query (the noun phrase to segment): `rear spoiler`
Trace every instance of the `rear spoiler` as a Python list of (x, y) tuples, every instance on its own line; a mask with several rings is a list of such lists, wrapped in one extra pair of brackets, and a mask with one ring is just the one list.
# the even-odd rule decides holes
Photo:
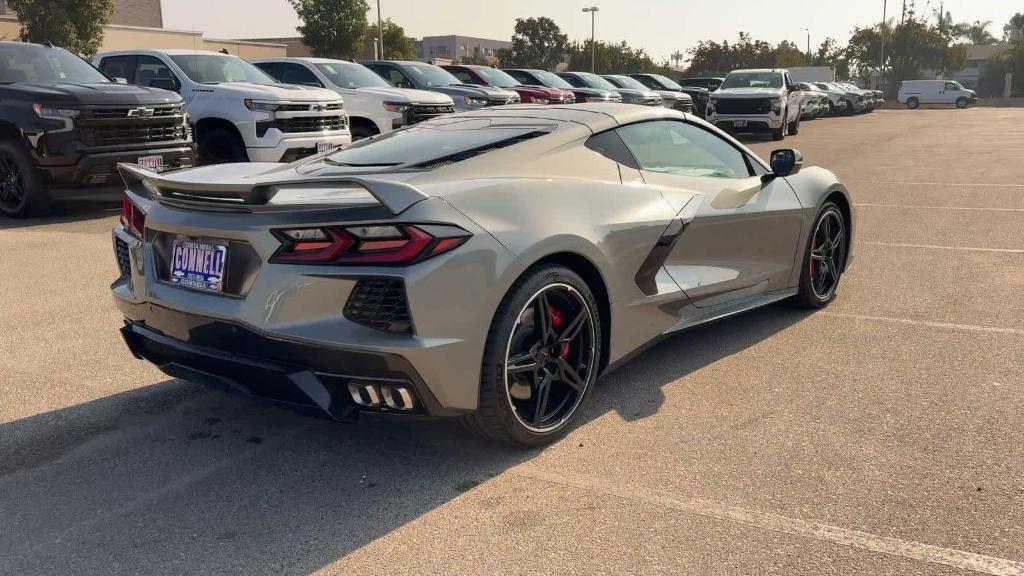
[[(247, 184), (239, 183), (209, 183), (187, 182), (167, 178), (157, 173), (133, 164), (119, 163), (118, 168), (127, 188), (134, 193), (153, 200), (229, 207), (234, 206), (245, 209), (291, 209), (305, 207), (327, 208), (331, 205), (323, 201), (304, 203), (300, 200), (268, 207), (268, 203), (280, 192), (289, 189), (307, 194), (349, 187), (360, 188), (396, 216), (418, 202), (429, 198), (422, 191), (404, 182), (349, 176)], [(338, 204), (350, 204), (358, 202), (360, 194), (347, 199), (339, 197)]]

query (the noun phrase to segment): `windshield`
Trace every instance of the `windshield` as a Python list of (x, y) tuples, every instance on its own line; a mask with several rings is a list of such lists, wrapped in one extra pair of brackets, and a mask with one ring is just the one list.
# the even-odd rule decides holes
[(820, 89), (825, 90), (830, 90), (829, 86), (825, 83), (816, 83), (815, 86), (816, 86)]
[(741, 88), (782, 88), (783, 84), (782, 74), (775, 72), (733, 72), (728, 75), (721, 86), (722, 89)]
[(474, 72), (482, 78), (488, 85), (497, 87), (508, 88), (520, 85), (514, 78), (503, 71), (492, 68), (475, 68)]
[(106, 83), (111, 82), (108, 78), (82, 59), (64, 50), (41, 46), (27, 45), (16, 46), (5, 45), (0, 48), (0, 82), (5, 83), (26, 81), (39, 82)]
[(420, 124), (372, 138), (362, 140), (326, 157), (325, 161), (330, 164), (349, 166), (392, 166), (421, 163), (516, 138), (539, 131), (541, 128), (519, 125), (512, 127), (496, 127), (490, 126), (471, 128), (466, 125), (468, 121), (450, 122), (438, 125)]
[(576, 75), (583, 81), (585, 85), (591, 88), (615, 91), (615, 86), (604, 79), (594, 74), (588, 73), (576, 73)]
[(627, 89), (648, 90), (648, 88), (635, 79), (627, 76), (616, 75), (607, 78), (608, 82), (612, 83), (619, 87)]
[(547, 71), (542, 71), (538, 70), (531, 73), (540, 80), (544, 86), (563, 89), (570, 89), (573, 87), (563, 79), (555, 74)]
[(352, 89), (359, 88), (390, 87), (389, 83), (372, 71), (360, 64), (348, 63), (316, 63), (315, 67), (335, 85), (339, 87)]
[(654, 78), (663, 86), (670, 90), (679, 90), (683, 87), (681, 85), (667, 77), (657, 74), (651, 74), (650, 76)]
[(214, 84), (236, 82), (247, 82), (261, 84), (276, 84), (275, 80), (255, 66), (240, 58), (228, 55), (192, 54), (170, 56), (172, 59), (192, 81), (202, 84)]
[(402, 68), (412, 76), (421, 84), (430, 87), (439, 87), (462, 84), (460, 80), (442, 68), (429, 64), (408, 64)]

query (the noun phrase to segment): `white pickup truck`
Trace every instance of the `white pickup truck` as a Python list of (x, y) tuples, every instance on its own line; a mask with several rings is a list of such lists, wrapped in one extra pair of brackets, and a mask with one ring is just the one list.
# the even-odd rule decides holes
[(354, 140), (384, 133), (455, 111), (453, 100), (447, 95), (429, 91), (395, 87), (369, 69), (355, 62), (320, 58), (281, 57), (251, 61), (262, 70), (282, 83), (326, 88), (335, 91), (343, 97), (350, 122), (350, 128)]
[(707, 109), (706, 120), (717, 126), (733, 132), (770, 132), (775, 140), (783, 140), (787, 134), (795, 135), (799, 132), (802, 96), (800, 89), (792, 80), (788, 72), (783, 69), (753, 69), (731, 71), (717, 90), (711, 94)]
[(194, 128), (200, 162), (207, 163), (256, 161), (261, 162), (289, 162), (352, 142), (348, 121), (341, 96), (327, 89), (281, 84), (245, 60), (225, 53), (181, 49), (116, 51), (100, 53), (94, 57), (93, 64), (110, 77), (122, 78), (132, 84), (169, 89), (180, 93), (185, 102), (185, 109)]

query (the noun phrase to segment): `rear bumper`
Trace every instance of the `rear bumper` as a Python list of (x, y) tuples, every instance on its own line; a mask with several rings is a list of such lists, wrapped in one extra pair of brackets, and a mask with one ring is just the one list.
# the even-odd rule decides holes
[[(329, 348), (266, 336), (237, 324), (188, 314), (149, 304), (136, 314), (146, 320), (133, 320), (127, 316), (121, 333), (130, 351), (138, 358), (150, 361), (168, 375), (324, 414), (335, 420), (351, 421), (362, 411), (443, 416), (455, 415), (463, 412), (442, 408), (410, 363), (399, 355), (383, 353)], [(369, 395), (358, 391), (374, 389)]]
[(52, 162), (59, 162), (59, 157), (50, 156), (45, 163), (39, 163), (39, 169), (50, 187), (58, 188), (117, 185), (121, 182), (117, 169), (117, 163), (136, 163), (140, 157), (151, 156), (162, 156), (164, 168), (171, 170), (195, 166), (195, 152), (189, 144), (169, 147), (98, 153), (83, 153), (73, 165), (57, 165)]

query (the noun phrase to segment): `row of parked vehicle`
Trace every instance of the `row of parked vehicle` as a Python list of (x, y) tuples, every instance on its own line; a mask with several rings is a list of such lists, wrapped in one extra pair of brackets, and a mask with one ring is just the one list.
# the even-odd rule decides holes
[(0, 212), (16, 217), (45, 214), (53, 199), (72, 194), (79, 195), (118, 185), (117, 163), (134, 163), (156, 171), (189, 167), (199, 163), (244, 162), (288, 162), (446, 114), (508, 104), (564, 104), (580, 102), (619, 102), (672, 108), (700, 115), (730, 131), (772, 130), (779, 139), (798, 130), (800, 118), (873, 109), (879, 99), (872, 93), (839, 83), (794, 84), (785, 70), (736, 71), (723, 78), (695, 78), (679, 83), (659, 74), (598, 75), (579, 71), (552, 72), (536, 69), (506, 69), (469, 65), (436, 65), (423, 62), (381, 60), (362, 62), (315, 58), (269, 58), (250, 61), (225, 53), (182, 49), (113, 51), (95, 55), (91, 65), (63, 49), (29, 43), (0, 42), (0, 125), (7, 137), (0, 141)]

